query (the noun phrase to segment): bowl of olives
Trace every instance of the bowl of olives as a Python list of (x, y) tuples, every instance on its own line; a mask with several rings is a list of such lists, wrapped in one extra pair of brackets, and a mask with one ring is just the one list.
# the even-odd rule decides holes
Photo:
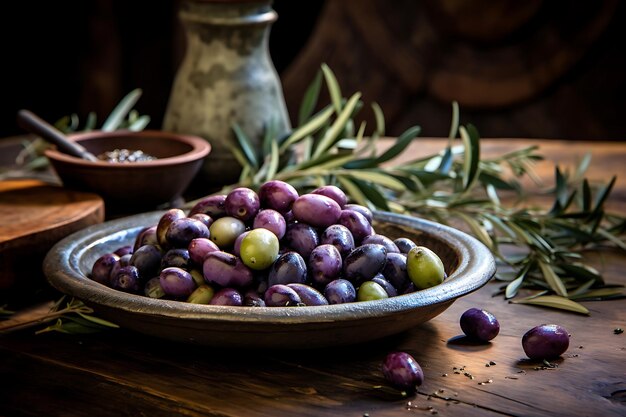
[(93, 192), (104, 198), (106, 213), (137, 213), (155, 209), (160, 205), (174, 201), (182, 195), (200, 169), (211, 148), (207, 141), (199, 137), (154, 130), (146, 130), (141, 132), (121, 131), (95, 131), (73, 134), (69, 138), (97, 157), (96, 161), (84, 159), (61, 152), (53, 148), (46, 150), (45, 154), (65, 187), (85, 191)]
[(350, 202), (338, 187), (326, 186), (300, 194), (287, 183), (273, 180), (254, 190), (240, 186), (225, 194), (204, 197), (186, 210), (178, 208), (149, 212), (110, 221), (84, 229), (58, 242), (46, 256), (44, 271), (51, 285), (62, 292), (82, 300), (100, 316), (131, 330), (172, 340), (221, 347), (272, 348), (313, 348), (361, 343), (399, 333), (432, 319), (447, 309), (455, 300), (476, 290), (489, 281), (495, 273), (495, 261), (490, 251), (476, 239), (457, 229), (420, 218), (387, 212), (378, 212)]

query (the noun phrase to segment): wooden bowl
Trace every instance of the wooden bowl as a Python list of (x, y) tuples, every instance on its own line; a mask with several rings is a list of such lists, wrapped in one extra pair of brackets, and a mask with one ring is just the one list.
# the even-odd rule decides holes
[(93, 262), (102, 255), (132, 242), (143, 227), (156, 225), (163, 212), (151, 212), (111, 221), (84, 229), (60, 241), (48, 253), (44, 261), (44, 272), (51, 285), (62, 292), (81, 299), (95, 310), (99, 316), (132, 330), (168, 339), (212, 346), (258, 348), (310, 348), (358, 343), (376, 339), (401, 332), (431, 319), (444, 311), (458, 298), (478, 289), (490, 280), (495, 272), (495, 261), (490, 251), (476, 239), (458, 230), (439, 224), (417, 218), (382, 212), (375, 213), (376, 231), (392, 238), (405, 236), (435, 251), (442, 259), (447, 268), (448, 278), (441, 284), (425, 290), (381, 300), (311, 307), (235, 307), (192, 304), (176, 301), (155, 299), (114, 290), (88, 278)]
[(147, 130), (139, 132), (121, 131), (108, 132), (96, 131), (72, 135), (71, 139), (79, 143), (95, 155), (118, 149), (140, 150), (157, 158), (151, 161), (127, 163), (92, 162), (62, 153), (54, 149), (46, 150), (45, 153), (65, 187), (78, 190), (93, 192), (103, 197), (106, 211), (129, 213), (156, 209), (159, 205), (173, 201), (180, 197), (198, 172), (210, 150), (209, 142), (199, 137), (183, 135), (161, 131)]
[(211, 346), (257, 348), (314, 348), (365, 342), (401, 332), (427, 321), (443, 312), (458, 298), (478, 289), (490, 280), (495, 272), (495, 261), (489, 250), (474, 238), (458, 230), (422, 219), (382, 212), (375, 213), (376, 231), (392, 238), (405, 236), (435, 251), (442, 259), (447, 268), (448, 278), (441, 284), (425, 290), (381, 300), (311, 307), (240, 307), (200, 305), (176, 301), (154, 299), (113, 290), (88, 278), (93, 263), (100, 256), (132, 242), (142, 227), (156, 225), (163, 212), (153, 212), (120, 219), (89, 227), (62, 240), (47, 255), (44, 262), (44, 271), (50, 284), (62, 292), (81, 299), (95, 310), (99, 316), (132, 330), (168, 339)]

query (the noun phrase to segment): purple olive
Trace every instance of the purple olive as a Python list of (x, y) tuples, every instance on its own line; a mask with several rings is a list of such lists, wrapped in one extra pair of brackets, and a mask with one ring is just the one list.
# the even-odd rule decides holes
[(387, 253), (400, 253), (400, 251), (396, 244), (391, 239), (386, 236), (379, 234), (374, 233), (366, 237), (365, 236), (361, 242), (361, 245), (370, 243), (375, 244), (379, 244), (385, 247)]
[(289, 251), (281, 255), (277, 259), (270, 268), (268, 275), (268, 285), (296, 283), (305, 283), (307, 278), (307, 268), (306, 263), (301, 255), (294, 251)]
[(250, 289), (245, 292), (243, 299), (243, 305), (253, 307), (266, 307), (265, 302), (263, 298), (255, 289)]
[(198, 220), (186, 217), (184, 218), (176, 219), (170, 224), (166, 232), (166, 240), (170, 246), (180, 248), (187, 248), (191, 241), (196, 238), (209, 238), (209, 229), (205, 224)]
[(353, 284), (349, 281), (340, 278), (330, 282), (324, 289), (324, 297), (328, 300), (329, 304), (339, 304), (348, 303), (356, 301), (356, 290)]
[(297, 198), (293, 204), (292, 209), (295, 219), (301, 222), (309, 224), (315, 227), (321, 227), (325, 228), (337, 222), (341, 211), (339, 204), (334, 200), (323, 195), (317, 194), (305, 194)]
[(364, 215), (357, 211), (348, 209), (342, 210), (338, 219), (337, 223), (342, 225), (348, 228), (352, 234), (356, 245), (360, 245), (362, 240), (373, 233), (373, 229), (370, 223)]
[(552, 359), (557, 357), (564, 353), (569, 348), (569, 333), (561, 326), (554, 324), (542, 324), (531, 329), (522, 337), (522, 346), (524, 351), (529, 358), (534, 360), (543, 359)]
[(240, 292), (232, 288), (222, 288), (215, 293), (209, 302), (210, 305), (235, 306), (243, 306), (243, 298)]
[(139, 289), (140, 285), (139, 272), (137, 268), (133, 265), (129, 265), (120, 268), (115, 275), (111, 277), (111, 288), (122, 291), (132, 293), (136, 293)]
[(119, 260), (119, 256), (113, 253), (106, 253), (100, 257), (93, 263), (91, 274), (91, 278), (95, 281), (108, 286), (110, 285), (110, 280), (111, 272), (114, 266)]
[(373, 222), (373, 214), (371, 210), (367, 207), (362, 205), (351, 203), (344, 205), (344, 209), (349, 210), (353, 210), (358, 212), (362, 214), (371, 225)]
[(189, 216), (190, 218), (198, 220), (205, 224), (208, 228), (210, 227), (214, 220), (212, 217), (207, 214), (201, 213), (197, 213)]
[(386, 257), (386, 261), (381, 272), (386, 280), (390, 282), (397, 290), (401, 291), (405, 289), (410, 282), (407, 271), (407, 266), (406, 262), (407, 258), (405, 254), (401, 253), (387, 253)]
[(120, 256), (120, 257), (127, 254), (132, 254), (133, 250), (133, 246), (131, 245), (125, 245), (127, 246), (123, 246), (117, 249), (113, 252), (114, 254)]
[(406, 254), (413, 248), (417, 246), (415, 242), (408, 238), (404, 237), (400, 238), (398, 238), (393, 241), (396, 245), (400, 251), (401, 253)]
[(150, 226), (152, 227), (147, 227), (141, 230), (137, 236), (134, 243), (133, 247), (133, 251), (136, 251), (139, 247), (144, 246), (149, 244), (156, 246), (158, 245), (157, 232), (157, 226)]
[(162, 255), (160, 249), (153, 245), (144, 245), (139, 248), (131, 255), (130, 264), (134, 266), (138, 269), (139, 276), (145, 281), (157, 275), (161, 265)]
[(258, 194), (252, 189), (245, 187), (238, 187), (228, 193), (225, 202), (225, 208), (228, 215), (239, 219), (245, 222), (254, 218), (257, 214), (260, 208), (260, 200)]
[(253, 281), (253, 275), (251, 270), (243, 263), (239, 257), (229, 253), (221, 251), (216, 251), (208, 254), (203, 264), (203, 274), (205, 281), (209, 284), (216, 284), (223, 287), (233, 287), (240, 288), (249, 286)]
[(225, 216), (226, 214), (225, 206), (226, 194), (220, 194), (218, 195), (212, 195), (204, 198), (199, 201), (193, 206), (188, 215), (190, 217), (198, 213), (206, 214), (210, 216), (214, 219)]
[(211, 240), (207, 238), (194, 238), (189, 244), (187, 249), (189, 253), (191, 260), (197, 265), (201, 266), (206, 258), (207, 254), (211, 252), (220, 251), (219, 247)]
[(494, 315), (487, 311), (476, 308), (470, 308), (461, 315), (460, 324), (462, 330), (469, 338), (483, 342), (487, 342), (493, 339), (498, 335), (500, 328), (499, 322)]
[(358, 285), (365, 281), (371, 280), (378, 273), (382, 270), (386, 262), (387, 251), (382, 245), (374, 244), (365, 244), (354, 249), (345, 259), (343, 263), (343, 272), (344, 278)]
[(345, 193), (339, 187), (332, 185), (326, 185), (316, 189), (311, 192), (313, 194), (318, 194), (326, 196), (336, 201), (342, 210), (347, 203), (347, 197)]
[(394, 297), (398, 295), (397, 289), (383, 276), (384, 275), (380, 273), (370, 280), (378, 284), (384, 289), (388, 296), (389, 297)]
[(161, 268), (173, 267), (177, 267), (182, 268), (187, 270), (190, 265), (190, 254), (187, 249), (179, 248), (173, 248), (164, 253), (161, 259)]
[(413, 393), (424, 381), (424, 374), (422, 369), (416, 360), (409, 354), (405, 352), (392, 352), (387, 355), (382, 364), (382, 371), (385, 378), (390, 384), (399, 389)]
[(279, 238), (277, 239), (282, 239), (286, 232), (286, 223), (285, 219), (282, 214), (275, 210), (271, 209), (265, 209), (258, 212), (253, 221), (252, 229), (260, 228), (264, 228), (271, 231), (273, 233)]
[(331, 244), (337, 248), (343, 259), (355, 248), (355, 243), (352, 234), (348, 228), (339, 224), (333, 224), (325, 229), (320, 236), (320, 244)]
[(285, 182), (277, 180), (272, 180), (261, 185), (258, 192), (261, 203), (263, 207), (275, 210), (282, 214), (284, 214), (290, 211), (294, 202), (299, 196), (297, 190), (291, 185)]
[(161, 286), (164, 292), (168, 295), (179, 298), (180, 297), (187, 297), (195, 290), (197, 286), (190, 273), (178, 267), (169, 267), (162, 270), (159, 276)]
[(307, 267), (310, 278), (314, 282), (316, 286), (323, 287), (335, 279), (339, 278), (342, 271), (343, 264), (340, 252), (338, 250), (335, 246), (328, 244), (322, 244), (313, 249), (309, 257)]
[(167, 240), (166, 235), (168, 229), (171, 223), (176, 220), (181, 219), (186, 217), (184, 211), (178, 208), (174, 208), (165, 212), (161, 217), (158, 222), (157, 227), (157, 241), (161, 247), (166, 248), (169, 244)]
[(329, 305), (328, 300), (324, 297), (322, 293), (316, 289), (310, 286), (305, 284), (295, 283), (291, 283), (286, 285), (295, 291), (301, 299), (301, 303), (306, 306)]
[(299, 253), (304, 259), (308, 259), (312, 251), (319, 243), (319, 236), (315, 228), (305, 223), (293, 223), (288, 226), (286, 233), (282, 241), (286, 247)]
[(281, 284), (277, 284), (269, 287), (266, 291), (264, 297), (265, 305), (271, 307), (282, 307), (297, 306), (303, 303), (295, 290), (291, 288), (286, 285)]

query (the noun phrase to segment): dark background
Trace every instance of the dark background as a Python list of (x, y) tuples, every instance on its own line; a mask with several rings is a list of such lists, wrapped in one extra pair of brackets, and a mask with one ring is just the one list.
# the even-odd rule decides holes
[[(323, 62), (327, 62), (336, 74), (346, 95), (355, 90), (363, 91), (365, 101), (377, 101), (386, 113), (388, 135), (397, 135), (413, 124), (421, 124), (425, 136), (447, 136), (451, 99), (460, 101), (463, 121), (475, 124), (483, 137), (525, 137), (604, 140), (622, 140), (626, 138), (623, 116), (626, 93), (626, 53), (621, 41), (626, 33), (626, 6), (621, 2), (512, 1), (450, 0), (446, 1), (374, 0), (275, 0), (274, 7), (280, 16), (271, 31), (270, 52), (282, 80), (288, 108), (293, 119), (303, 91)], [(133, 88), (140, 87), (145, 91), (136, 109), (152, 117), (151, 128), (159, 128), (178, 63), (184, 53), (184, 37), (176, 15), (178, 4), (175, 0), (150, 1), (62, 0), (6, 2), (0, 17), (0, 137), (23, 133), (14, 122), (17, 109), (29, 108), (51, 122), (73, 112), (84, 118), (89, 111), (95, 111), (101, 122), (121, 98)]]

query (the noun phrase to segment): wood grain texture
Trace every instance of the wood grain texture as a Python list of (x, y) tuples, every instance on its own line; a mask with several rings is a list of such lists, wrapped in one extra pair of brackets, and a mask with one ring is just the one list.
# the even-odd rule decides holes
[[(125, 416), (148, 415), (161, 416), (378, 416), (436, 415), (449, 416), (623, 416), (626, 412), (626, 333), (617, 334), (613, 331), (626, 325), (625, 300), (584, 302), (591, 312), (589, 316), (509, 303), (500, 296), (494, 296), (500, 285), (493, 281), (478, 291), (458, 300), (446, 311), (429, 322), (398, 335), (362, 345), (301, 351), (228, 349), (206, 348), (160, 340), (121, 330), (82, 336), (55, 334), (34, 335), (31, 330), (0, 336), (0, 375), (5, 383), (0, 391), (0, 415)], [(589, 173), (601, 181), (616, 173), (621, 180), (626, 174), (626, 168), (618, 163), (626, 154), (626, 145), (581, 143), (576, 146), (563, 142), (540, 147), (548, 158), (565, 163), (590, 150), (595, 158)], [(540, 363), (526, 360), (520, 339), (527, 330), (541, 323), (558, 323), (572, 335), (569, 350), (554, 363), (559, 367), (546, 369)], [(401, 349), (414, 355), (424, 370), (426, 379), (416, 396), (404, 396), (389, 387), (383, 379), (380, 367), (385, 354)], [(459, 316), (469, 307), (485, 308), (496, 315), (501, 325), (500, 334), (489, 344), (473, 344), (460, 338)], [(626, 254), (609, 249), (587, 254), (609, 283), (625, 284)], [(484, 153), (530, 145), (533, 141), (484, 141)], [(618, 179), (613, 203), (619, 208), (623, 202), (624, 182)], [(440, 141), (424, 140), (419, 151), (439, 149)], [(547, 182), (553, 177), (548, 163), (545, 168), (538, 168)]]
[(19, 275), (40, 274), (41, 261), (46, 252), (56, 242), (73, 232), (94, 224), (101, 223), (104, 219), (104, 201), (98, 196), (91, 193), (78, 192), (47, 184), (37, 180), (13, 180), (9, 181), (0, 181), (0, 257), (0, 290), (12, 287)]

